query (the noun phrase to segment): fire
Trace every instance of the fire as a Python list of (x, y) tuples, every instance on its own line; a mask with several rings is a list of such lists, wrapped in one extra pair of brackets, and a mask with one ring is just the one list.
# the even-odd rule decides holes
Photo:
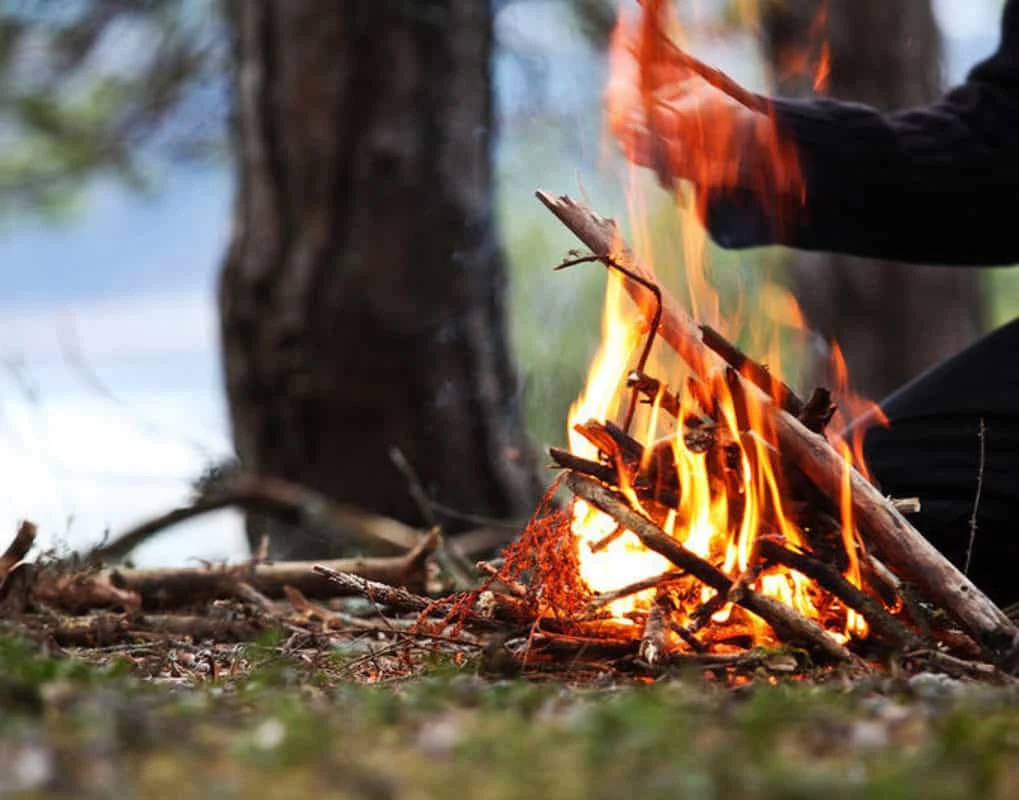
[[(808, 534), (790, 506), (766, 412), (753, 398), (736, 396), (721, 370), (712, 384), (699, 390), (687, 384), (689, 372), (675, 354), (662, 347), (653, 348), (643, 374), (667, 377), (679, 406), (665, 411), (665, 385), (628, 420), (629, 378), (649, 333), (645, 314), (626, 297), (620, 275), (610, 272), (604, 310), (602, 344), (592, 363), (585, 389), (568, 414), (570, 452), (593, 462), (608, 456), (592, 439), (586, 422), (613, 421), (644, 447), (638, 463), (626, 463), (617, 455), (607, 458), (629, 503), (695, 554), (721, 568), (730, 578), (791, 606), (818, 622), (839, 641), (867, 633), (863, 618), (821, 597), (819, 590), (800, 573), (778, 565), (762, 568), (756, 554), (761, 537), (772, 538), (791, 550), (809, 549)], [(610, 130), (631, 150), (647, 146), (638, 128), (664, 123), (685, 127), (686, 140), (698, 143), (686, 153), (690, 170), (684, 176), (703, 186), (717, 186), (748, 179), (743, 165), (729, 160), (720, 168), (717, 148), (729, 148), (734, 131), (726, 109), (695, 103), (668, 115), (677, 86), (691, 77), (666, 35), (675, 25), (662, 0), (645, 0), (638, 20), (622, 17), (614, 34), (606, 99)], [(645, 548), (635, 535), (581, 499), (572, 501), (570, 527), (582, 581), (593, 594), (608, 593), (674, 569), (664, 557)], [(730, 337), (742, 331), (740, 322), (724, 316), (704, 266), (707, 260), (706, 236), (690, 207), (679, 202), (681, 244), (693, 317)], [(764, 349), (772, 366), (780, 364), (782, 332), (805, 328), (799, 308), (789, 293), (772, 286), (760, 298), (765, 304), (764, 325), (747, 331), (754, 347)], [(750, 177), (761, 189), (778, 187), (785, 192), (802, 192), (795, 155), (770, 125), (756, 131), (771, 158)], [(849, 477), (850, 466), (863, 467), (860, 441), (837, 441), (847, 463), (838, 513), (842, 520), (843, 576), (859, 586), (861, 542), (853, 524)], [(652, 588), (617, 599), (602, 607), (614, 622), (625, 625), (647, 613), (658, 591)], [(640, 263), (652, 264), (648, 234), (640, 228), (645, 202), (634, 179), (628, 193)], [(689, 614), (711, 598), (713, 590), (679, 580), (673, 589), (680, 611)], [(669, 152), (645, 152), (638, 158), (664, 175)], [(748, 614), (755, 643), (774, 642), (769, 627)], [(673, 502), (658, 502), (656, 484), (676, 488)], [(716, 610), (713, 619), (724, 622), (733, 611), (730, 604)], [(847, 389), (843, 371), (836, 389)]]

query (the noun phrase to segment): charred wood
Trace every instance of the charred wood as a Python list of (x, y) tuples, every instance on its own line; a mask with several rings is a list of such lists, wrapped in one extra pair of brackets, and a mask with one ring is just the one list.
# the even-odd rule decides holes
[(769, 561), (794, 569), (814, 581), (849, 607), (862, 615), (873, 632), (889, 645), (898, 649), (916, 649), (924, 646), (922, 639), (885, 610), (879, 602), (848, 581), (838, 570), (804, 553), (795, 552), (768, 538), (760, 538), (758, 544), (762, 557)]
[[(653, 550), (716, 591), (729, 595), (735, 583), (719, 569), (682, 546), (678, 541), (668, 536), (652, 522), (629, 507), (620, 495), (583, 476), (568, 472), (565, 485), (576, 495), (586, 500), (634, 533), (648, 549)], [(744, 587), (728, 598), (757, 615), (771, 626), (778, 638), (786, 643), (803, 645), (818, 654), (835, 661), (849, 661), (851, 657), (847, 650), (824, 632), (819, 625), (785, 604)]]

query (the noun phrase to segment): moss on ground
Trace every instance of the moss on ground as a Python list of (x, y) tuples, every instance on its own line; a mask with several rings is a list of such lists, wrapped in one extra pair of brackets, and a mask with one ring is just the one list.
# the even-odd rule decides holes
[(7, 637), (0, 639), (0, 793), (21, 790), (36, 798), (64, 794), (180, 796), (427, 798), (698, 798), (930, 798), (1011, 797), (1019, 775), (1019, 691), (965, 684), (929, 675), (905, 679), (883, 678), (850, 684), (762, 683), (729, 690), (698, 677), (673, 677), (651, 685), (570, 686), (551, 682), (491, 681), (445, 663), (414, 679), (376, 687), (334, 682), (282, 658), (250, 658), (261, 665), (243, 678), (190, 685), (156, 684), (129, 676), (123, 666), (91, 667), (79, 661), (48, 657)]

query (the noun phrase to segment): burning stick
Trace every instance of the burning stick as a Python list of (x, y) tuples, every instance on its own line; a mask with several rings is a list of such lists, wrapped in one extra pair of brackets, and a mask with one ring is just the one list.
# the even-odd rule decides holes
[(765, 393), (788, 413), (797, 416), (803, 411), (804, 403), (787, 385), (776, 377), (763, 365), (750, 358), (710, 326), (699, 325), (703, 343), (723, 359), (735, 370)]
[[(671, 571), (656, 576), (632, 583), (617, 590), (598, 594), (588, 605), (588, 611), (594, 611), (619, 599), (630, 596), (649, 589), (661, 587), (686, 576), (686, 572), (678, 571)], [(619, 525), (618, 530), (625, 531), (623, 527)]]
[(758, 543), (762, 557), (796, 570), (814, 581), (864, 617), (871, 629), (891, 645), (899, 649), (908, 650), (918, 649), (925, 646), (921, 638), (907, 628), (884, 609), (881, 604), (848, 581), (834, 568), (805, 554), (794, 552), (767, 538), (761, 538)]
[[(1014, 667), (1019, 660), (1019, 631), (1008, 617), (958, 569), (930, 544), (868, 480), (848, 465), (824, 437), (810, 431), (794, 417), (772, 403), (766, 393), (738, 375), (747, 395), (756, 399), (773, 423), (780, 449), (828, 498), (839, 498), (846, 469), (849, 475), (852, 514), (864, 535), (880, 552), (888, 564), (903, 576), (917, 582), (929, 599), (956, 617), (994, 659)], [(620, 260), (648, 281), (653, 276), (634, 261), (633, 255), (623, 242), (614, 221), (599, 216), (567, 196), (557, 197), (539, 191), (536, 196), (596, 255)], [(665, 295), (659, 333), (689, 365), (695, 374), (707, 380), (722, 365), (722, 359), (705, 345), (701, 329), (671, 298)], [(645, 290), (639, 283), (623, 279), (626, 290), (640, 303)]]
[[(652, 522), (629, 507), (619, 495), (602, 485), (575, 473), (567, 473), (565, 480), (567, 487), (575, 494), (610, 516), (638, 537), (645, 547), (658, 553), (705, 584), (728, 596), (735, 584), (725, 573), (687, 549), (676, 540), (668, 536)], [(786, 643), (803, 645), (832, 661), (848, 661), (852, 659), (848, 651), (834, 640), (816, 623), (789, 606), (747, 588), (741, 588), (731, 600), (758, 616), (771, 626), (778, 638)]]

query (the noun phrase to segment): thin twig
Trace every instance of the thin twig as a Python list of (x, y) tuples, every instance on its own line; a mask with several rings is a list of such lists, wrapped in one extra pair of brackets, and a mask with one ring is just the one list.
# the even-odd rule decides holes
[[(655, 310), (652, 316), (646, 340), (634, 371), (639, 374), (643, 374), (659, 330), (663, 312), (662, 292), (656, 282), (628, 268), (609, 255), (592, 255), (566, 260), (556, 267), (557, 270), (580, 264), (597, 262), (617, 271), (649, 291), (655, 299)], [(634, 385), (631, 389), (631, 394), (622, 428), (625, 433), (629, 433), (640, 395), (640, 389)]]
[(985, 421), (982, 416), (979, 421), (978, 437), (979, 441), (979, 467), (976, 492), (972, 514), (969, 523), (970, 535), (963, 570), (964, 574), (968, 576), (978, 527), (978, 514), (984, 476), (986, 443), (986, 430)]
[[(442, 530), (431, 500), (420, 479), (416, 470), (399, 447), (393, 446), (389, 452), (391, 460), (407, 481), (409, 492), (425, 522), (430, 528)], [(452, 579), (457, 590), (466, 590), (474, 584), (470, 574), (470, 563), (456, 547), (443, 536), (440, 540), (436, 558), (440, 565)]]
[[(595, 611), (615, 601), (653, 588), (657, 588), (686, 576), (685, 571), (672, 570), (625, 586), (618, 589), (597, 594), (588, 605), (587, 612)], [(623, 530), (622, 526), (617, 526)]]

